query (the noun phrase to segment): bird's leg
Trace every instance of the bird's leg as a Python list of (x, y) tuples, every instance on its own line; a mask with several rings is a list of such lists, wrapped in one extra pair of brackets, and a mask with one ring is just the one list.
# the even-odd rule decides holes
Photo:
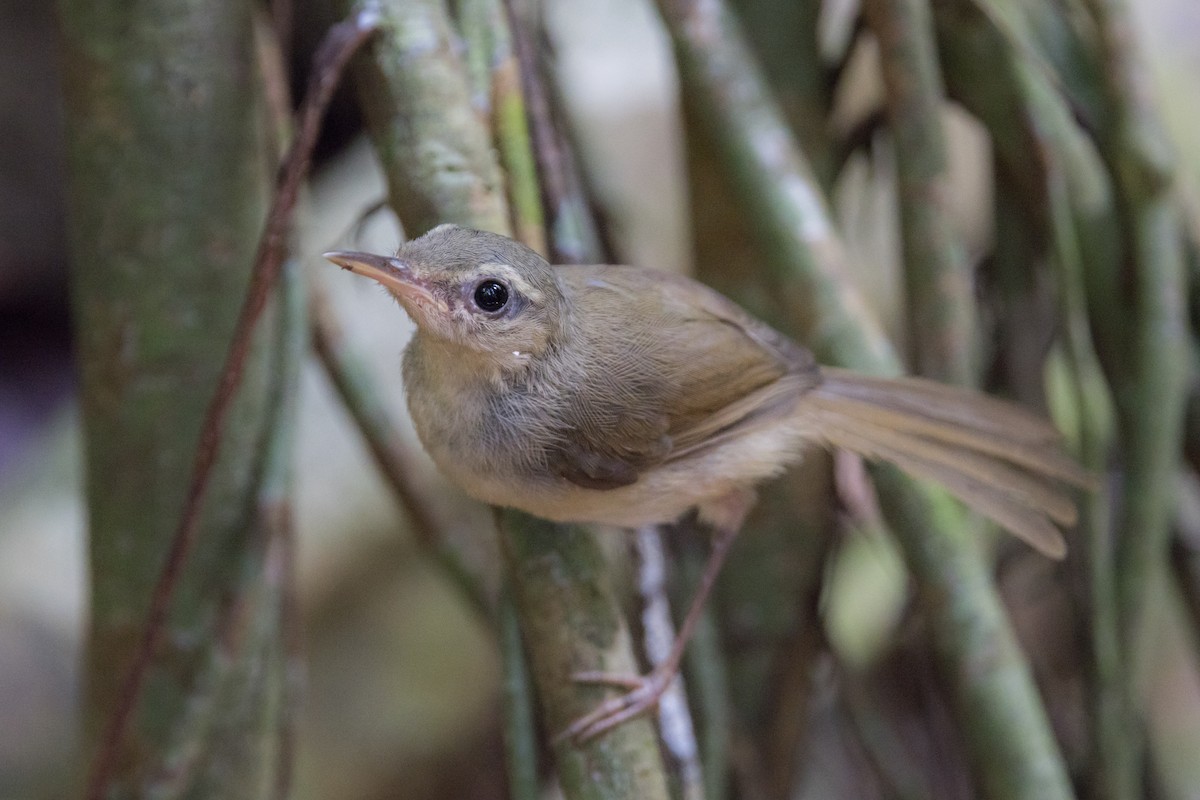
[(629, 689), (626, 694), (610, 699), (574, 722), (555, 738), (584, 743), (621, 724), (654, 709), (679, 671), (686, 648), (702, 615), (704, 607), (753, 499), (753, 494), (747, 491), (739, 491), (723, 498), (720, 502), (702, 510), (703, 517), (714, 523), (711, 552), (698, 588), (667, 657), (648, 674), (643, 676), (595, 672), (574, 673), (573, 679), (581, 683), (609, 685)]

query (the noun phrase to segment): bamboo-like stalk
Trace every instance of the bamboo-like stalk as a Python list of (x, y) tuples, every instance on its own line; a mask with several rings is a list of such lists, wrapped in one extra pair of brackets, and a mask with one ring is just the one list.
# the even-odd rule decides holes
[[(997, 146), (997, 158), (1006, 169), (1000, 191), (1032, 237), (1044, 234), (1051, 244), (1062, 308), (1065, 353), (1079, 413), (1078, 446), (1083, 465), (1098, 473), (1104, 470), (1111, 441), (1111, 423), (1098, 376), (1092, 336), (1100, 355), (1108, 354), (1110, 368), (1121, 361), (1111, 329), (1083, 326), (1079, 314), (1093, 312), (1098, 296), (1113, 295), (1121, 248), (1112, 191), (1102, 165), (1047, 68), (1029, 54), (1037, 52), (1027, 22), (1007, 4), (984, 2), (978, 7), (963, 3), (955, 14), (942, 7), (939, 34), (954, 95), (987, 125)], [(1079, 558), (1083, 574), (1077, 582), (1078, 605), (1085, 613), (1090, 748), (1084, 770), (1097, 797), (1130, 800), (1142, 796), (1140, 776), (1131, 755), (1130, 734), (1132, 707), (1117, 610), (1117, 573), (1107, 498), (1098, 494), (1082, 499)]]
[(1128, 338), (1130, 362), (1111, 374), (1126, 459), (1125, 491), (1117, 558), (1121, 565), (1118, 586), (1125, 646), (1134, 657), (1129, 677), (1136, 682), (1145, 669), (1140, 646), (1146, 625), (1144, 605), (1153, 582), (1162, 578), (1169, 543), (1170, 498), (1178, 467), (1188, 372), (1187, 298), (1182, 230), (1172, 187), (1172, 160), (1142, 55), (1137, 48), (1130, 11), (1122, 0), (1087, 0), (1099, 32), (1102, 87), (1109, 105), (1098, 132), (1098, 144), (1123, 201), (1119, 209), (1128, 243), (1129, 269), (1124, 286), (1132, 288), (1132, 314), (1127, 325), (1109, 309), (1097, 310), (1107, 325), (1121, 325)]
[[(874, 318), (850, 283), (842, 249), (811, 173), (772, 103), (732, 17), (720, 2), (659, 1), (676, 49), (685, 90), (694, 93), (725, 152), (735, 185), (758, 225), (760, 239), (767, 244), (777, 278), (804, 317), (807, 340), (825, 359), (884, 374), (900, 370), (899, 362)], [(1025, 662), (1006, 621), (976, 543), (965, 535), (962, 514), (941, 494), (911, 483), (891, 468), (877, 470), (878, 485), (929, 614), (940, 661), (953, 689), (959, 718), (982, 783), (990, 796), (1012, 798), (1071, 798), (1069, 781)]]
[(522, 96), (528, 122), (529, 141), (536, 170), (511, 177), (536, 180), (542, 202), (547, 235), (546, 240), (550, 261), (555, 264), (604, 263), (611, 259), (592, 213), (583, 182), (565, 136), (555, 123), (555, 110), (551, 90), (543, 79), (542, 63), (537, 54), (535, 39), (540, 28), (535, 5), (514, 0), (504, 0), (510, 22), (512, 47), (518, 61)]
[(378, 3), (384, 32), (370, 54), (357, 63), (357, 87), (371, 137), (383, 163), (391, 204), (411, 238), (443, 222), (453, 222), (481, 229), (508, 233), (509, 218), (498, 161), (490, 145), (490, 134), (476, 114), (450, 20), (442, 6), (431, 2), (402, 3), (388, 0)]
[(713, 132), (735, 191), (745, 204), (772, 278), (797, 319), (792, 327), (827, 361), (849, 364), (883, 374), (901, 372), (899, 361), (878, 322), (849, 280), (844, 247), (835, 233), (822, 196), (806, 160), (794, 144), (789, 130), (773, 101), (734, 17), (722, 2), (699, 3), (688, 0), (659, 0), (658, 4), (674, 43), (684, 89), (694, 99), (702, 122)]
[(975, 351), (974, 296), (970, 271), (950, 213), (949, 152), (944, 127), (944, 91), (933, 33), (933, 21), (927, 0), (865, 0), (865, 16), (880, 46), (882, 75), (886, 89), (888, 120), (896, 154), (898, 196), (911, 358), (915, 373), (966, 386), (975, 384)]
[[(1087, 596), (1085, 607), (1090, 613), (1090, 667), (1089, 671), (1092, 751), (1088, 767), (1097, 795), (1132, 800), (1138, 796), (1138, 783), (1127, 740), (1127, 705), (1132, 699), (1127, 693), (1119, 636), (1116, 576), (1108, 498), (1098, 492), (1082, 498), (1079, 529), (1085, 537), (1082, 559), (1087, 563), (1083, 575)], [(1064, 173), (1053, 161), (1047, 175), (1055, 260), (1058, 272), (1064, 331), (1064, 353), (1070, 375), (1072, 399), (1079, 412), (1077, 439), (1081, 464), (1099, 475), (1105, 468), (1111, 441), (1111, 407), (1087, 325), (1084, 268), (1075, 221)]]
[[(210, 564), (195, 565), (193, 557), (198, 543), (212, 548), (213, 543), (201, 535), (214, 485), (219, 485), (220, 455), (231, 428), (230, 417), (242, 423), (238, 407), (247, 374), (252, 374), (263, 329), (260, 325), (285, 259), (285, 240), (302, 179), (308, 167), (319, 124), (346, 61), (374, 29), (370, 15), (359, 15), (334, 27), (318, 49), (313, 77), (300, 113), (299, 132), (281, 167), (271, 204), (255, 249), (247, 287), (219, 370), (213, 382), (216, 388), (206, 404), (178, 519), (170, 537), (165, 540), (163, 562), (154, 579), (143, 624), (126, 664), (92, 762), (85, 795), (91, 799), (108, 794), (121, 769), (130, 727), (153, 683), (152, 676), (163, 642), (170, 630), (172, 613), (190, 574), (204, 577), (204, 586), (214, 586), (205, 570)], [(234, 734), (252, 738), (260, 728), (252, 718), (239, 726), (236, 712), (210, 718), (207, 713), (220, 710), (222, 702), (232, 702), (245, 713), (268, 693), (259, 690), (253, 699), (244, 698), (238, 678), (262, 679), (263, 675), (275, 675), (279, 671), (255, 668), (266, 653), (259, 650), (248, 656), (250, 664), (239, 663), (237, 654), (211, 647), (205, 654), (210, 671), (197, 664), (201, 679), (193, 686), (196, 693), (220, 692), (208, 703), (186, 698), (188, 716), (196, 716), (195, 720), (185, 719), (177, 713), (154, 743), (173, 759), (181, 759), (187, 767), (170, 769), (164, 791), (187, 791), (199, 781), (214, 780), (217, 787), (231, 775), (238, 779), (238, 792), (256, 792), (264, 784), (242, 773), (257, 766), (249, 742), (236, 746)], [(191, 631), (189, 637), (225, 645), (259, 641), (252, 635), (230, 639), (229, 627), (244, 626), (244, 607), (260, 609), (266, 599), (263, 591), (247, 590), (240, 603), (231, 601), (223, 593), (239, 594), (239, 587), (219, 586), (217, 598), (208, 602), (221, 612), (214, 619), (205, 621), (202, 607), (198, 628)], [(241, 168), (248, 171), (262, 152), (255, 141), (219, 131), (214, 140), (204, 142), (227, 155), (249, 159)], [(233, 72), (234, 87), (217, 84), (216, 90), (242, 88), (241, 95), (256, 98), (263, 93), (255, 63)], [(105, 100), (128, 100), (120, 93), (145, 89), (141, 64), (134, 67), (131, 81), (122, 81), (118, 63), (118, 78), (100, 91)], [(246, 463), (238, 480), (249, 487), (259, 479), (259, 457), (241, 454)], [(161, 238), (143, 235), (148, 250), (162, 246), (163, 220), (155, 220), (149, 229)], [(238, 517), (226, 517), (226, 526), (245, 526), (245, 506), (237, 506), (232, 510)], [(179, 135), (178, 149), (191, 155), (190, 138)], [(252, 558), (235, 572), (252, 574), (257, 561)], [(278, 630), (278, 621), (255, 626), (255, 631)], [(265, 404), (266, 411), (256, 416), (271, 418), (279, 404)], [(160, 133), (152, 127), (147, 132), (150, 146), (154, 146)], [(147, 221), (139, 215), (130, 215), (131, 228)], [(224, 150), (233, 144), (248, 148), (245, 154)], [(257, 621), (272, 617), (269, 608), (254, 616)], [(129, 56), (119, 46), (108, 51), (108, 55)], [(209, 233), (203, 222), (197, 223), (191, 220), (202, 236)], [(253, 43), (254, 26), (246, 19), (247, 34)], [(183, 170), (189, 183), (203, 178)], [(100, 125), (101, 141), (112, 132)], [(234, 722), (233, 732), (216, 728)], [(279, 140), (278, 127), (266, 141)], [(183, 36), (197, 37), (197, 32), (189, 28)], [(180, 209), (167, 206), (167, 218)], [(231, 699), (227, 696), (230, 690), (241, 693)], [(193, 207), (202, 208), (193, 198), (188, 198)], [(192, 678), (185, 675), (182, 682), (188, 686)], [(230, 553), (226, 542), (219, 552)], [(154, 118), (138, 109), (143, 112), (142, 121)], [(202, 70), (195, 80), (204, 81)], [(156, 50), (150, 58), (162, 55)], [(204, 713), (190, 714), (198, 708)]]
[[(594, 536), (580, 527), (553, 525), (516, 512), (504, 514), (505, 544), (512, 569), (514, 589), (533, 674), (541, 698), (546, 726), (552, 734), (563, 730), (602, 701), (608, 691), (598, 687), (580, 687), (571, 680), (572, 673), (591, 670), (630, 675), (638, 670), (627, 625), (612, 585), (604, 555)], [(567, 796), (589, 800), (616, 800), (634, 797), (647, 800), (665, 800), (669, 797), (665, 776), (650, 720), (644, 717), (626, 723), (579, 748), (567, 739), (555, 743), (560, 778)]]
[(1130, 12), (1122, 0), (1089, 0), (1087, 4), (1099, 32), (1101, 87), (1108, 105), (1097, 133), (1098, 146), (1121, 198), (1119, 210), (1128, 261), (1117, 291), (1127, 299), (1121, 305), (1093, 309), (1097, 326), (1109, 328), (1126, 343), (1123, 363), (1108, 372), (1115, 399), (1124, 460), (1123, 502), (1117, 524), (1116, 583), (1122, 650), (1127, 654), (1125, 698), (1131, 712), (1125, 734), (1132, 765), (1130, 783), (1144, 775), (1145, 720), (1133, 717), (1143, 680), (1154, 660), (1144, 645), (1149, 625), (1147, 602), (1166, 581), (1173, 490), (1180, 461), (1184, 411), (1189, 377), (1187, 299), (1182, 231), (1172, 188), (1172, 158), (1141, 54), (1136, 45)]
[[(472, 109), (466, 69), (458, 54), (444, 6), (436, 0), (388, 0), (379, 4), (383, 33), (358, 72), (359, 90), (370, 130), (387, 174), (391, 200), (410, 236), (444, 221), (504, 233), (510, 233), (507, 203), (489, 132)], [(505, 512), (502, 539), (523, 636), (537, 684), (547, 731), (560, 731), (573, 716), (584, 713), (602, 692), (576, 685), (570, 674), (581, 668), (636, 670), (636, 661), (593, 534), (579, 529), (552, 525), (512, 512)], [(637, 721), (620, 727), (581, 748), (562, 742), (557, 749), (560, 782), (568, 798), (629, 797), (666, 798), (666, 775), (647, 721)], [(546, 624), (566, 617), (572, 624)]]
[[(734, 0), (732, 6), (743, 22), (748, 42), (760, 58), (765, 77), (818, 180), (826, 191), (830, 191), (837, 176), (829, 119), (832, 111), (835, 76), (823, 63), (819, 29), (822, 10), (821, 0)], [(853, 37), (846, 48), (853, 46)]]
[(457, 14), (467, 49), (471, 85), (477, 104), (491, 121), (495, 142), (506, 179), (506, 187), (514, 237), (544, 256), (547, 252), (543, 209), (521, 81), (521, 67), (514, 48), (509, 17), (502, 0), (459, 0)]
[[(122, 679), (137, 650), (149, 602), (180, 513), (205, 408), (224, 359), (266, 209), (271, 173), (249, 6), (243, 3), (86, 3), (64, 0), (58, 4), (66, 98), (73, 299), (84, 419), (91, 594), (86, 697), (88, 725), (94, 733), (121, 702)], [(105, 784), (110, 798), (190, 791), (210, 796), (251, 797), (270, 780), (276, 726), (258, 726), (278, 671), (241, 668), (259, 661), (279, 630), (270, 624), (247, 626), (245, 639), (220, 640), (210, 634), (221, 607), (232, 605), (246, 622), (276, 605), (269, 593), (251, 591), (241, 580), (257, 562), (250, 530), (260, 474), (258, 450), (272, 423), (269, 334), (263, 329), (253, 345), (248, 384), (235, 401), (236, 419), (226, 432), (224, 456), (217, 465), (195, 557), (186, 571), (149, 672), (149, 688)], [(190, 725), (193, 708), (220, 702), (223, 730)], [(219, 734), (243, 747), (239, 759), (222, 761)], [(227, 704), (235, 693), (250, 701), (242, 706)]]

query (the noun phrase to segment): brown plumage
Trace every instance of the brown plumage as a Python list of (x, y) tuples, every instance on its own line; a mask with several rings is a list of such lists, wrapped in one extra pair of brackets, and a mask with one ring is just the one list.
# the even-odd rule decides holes
[[(771, 476), (799, 458), (806, 444), (823, 444), (890, 461), (915, 476), (936, 481), (965, 503), (1050, 556), (1062, 557), (1066, 546), (1057, 525), (1072, 525), (1077, 512), (1066, 487), (1089, 485), (1089, 478), (1060, 448), (1058, 435), (1047, 422), (1007, 402), (925, 380), (879, 378), (818, 366), (808, 351), (708, 288), (684, 277), (624, 266), (550, 266), (533, 252), (505, 237), (445, 225), (402, 247), (396, 258), (332, 253), (334, 261), (384, 282), (420, 327), (404, 361), (409, 403), (421, 440), (439, 466), (471, 495), (493, 504), (514, 506), (549, 519), (632, 526), (673, 520), (695, 505), (705, 512), (729, 494)], [(484, 280), (498, 280), (509, 294), (504, 308), (492, 313), (475, 306), (473, 292)]]
[(684, 646), (756, 483), (785, 469), (810, 445), (845, 448), (871, 459), (886, 459), (918, 478), (935, 480), (971, 508), (989, 517), (1047, 555), (1061, 558), (1067, 547), (1057, 525), (1071, 526), (1077, 513), (1067, 487), (1089, 485), (1090, 477), (1063, 453), (1053, 427), (1025, 410), (984, 395), (914, 378), (884, 379), (819, 366), (808, 351), (700, 283), (670, 274), (621, 266), (549, 266), (539, 255), (506, 237), (444, 225), (401, 247), (395, 258), (359, 253), (327, 253), (336, 264), (379, 281), (397, 298), (419, 327), (403, 359), (407, 398), (417, 432), (438, 467), (472, 496), (491, 504), (515, 507), (547, 519), (632, 526), (673, 521), (694, 506), (721, 532), (709, 570), (670, 656), (640, 687), (579, 720), (566, 733), (587, 739), (654, 705), (677, 668)]

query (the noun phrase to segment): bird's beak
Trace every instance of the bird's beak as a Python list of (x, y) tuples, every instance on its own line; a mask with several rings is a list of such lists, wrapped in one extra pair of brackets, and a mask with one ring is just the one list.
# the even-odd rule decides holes
[(402, 299), (429, 302), (434, 299), (426, 281), (415, 275), (411, 267), (401, 259), (362, 252), (346, 251), (331, 251), (323, 254), (325, 258), (342, 268), (376, 281)]

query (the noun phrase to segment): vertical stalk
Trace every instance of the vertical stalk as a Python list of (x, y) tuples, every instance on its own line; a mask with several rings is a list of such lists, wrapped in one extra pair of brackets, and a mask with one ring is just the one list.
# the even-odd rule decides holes
[(538, 770), (537, 729), (534, 713), (535, 705), (531, 673), (521, 637), (518, 615), (514, 600), (508, 591), (503, 591), (500, 597), (498, 619), (500, 630), (499, 638), (504, 672), (504, 736), (509, 794), (512, 800), (537, 800), (541, 794)]
[[(1178, 466), (1189, 365), (1184, 236), (1173, 191), (1172, 158), (1151, 88), (1147, 68), (1134, 40), (1133, 20), (1124, 0), (1087, 0), (1101, 37), (1102, 88), (1109, 106), (1097, 136), (1100, 149), (1119, 191), (1121, 224), (1127, 240), (1127, 273), (1122, 277), (1131, 291), (1132, 312), (1126, 325), (1129, 365), (1111, 377), (1127, 459), (1124, 509), (1120, 521), (1117, 559), (1122, 566), (1118, 587), (1126, 648), (1136, 656), (1140, 651), (1141, 636), (1146, 626), (1144, 604), (1151, 591), (1151, 584), (1163, 578), (1169, 541), (1170, 499)], [(1144, 666), (1136, 657), (1130, 673), (1135, 681), (1142, 675)]]
[(1180, 461), (1184, 413), (1189, 377), (1187, 301), (1183, 231), (1173, 189), (1173, 158), (1150, 85), (1148, 70), (1136, 43), (1130, 11), (1124, 0), (1088, 0), (1087, 5), (1099, 32), (1100, 87), (1107, 106), (1098, 126), (1097, 143), (1118, 191), (1118, 212), (1126, 244), (1121, 313), (1114, 317), (1115, 308), (1095, 309), (1097, 324), (1125, 343), (1123, 363), (1110, 371), (1124, 458), (1123, 504), (1117, 521), (1116, 584), (1122, 649), (1125, 655), (1126, 746), (1135, 762), (1129, 782), (1143, 780), (1145, 771), (1146, 721), (1138, 711), (1146, 676), (1154, 660), (1145, 647), (1149, 623), (1147, 600), (1163, 590), (1167, 576), (1172, 500)]
[[(997, 158), (1004, 169), (1002, 207), (1021, 218), (1018, 225), (1038, 237), (1044, 225), (1059, 288), (1064, 352), (1078, 410), (1078, 450), (1083, 465), (1098, 474), (1104, 471), (1109, 454), (1112, 426), (1109, 390), (1102, 382), (1101, 366), (1108, 367), (1108, 374), (1124, 369), (1124, 335), (1112, 324), (1124, 317), (1118, 275), (1122, 246), (1113, 191), (1103, 165), (1045, 66), (1030, 61), (1029, 53), (1036, 51), (1031, 22), (1007, 5), (986, 0), (978, 6), (963, 3), (960, 12), (939, 17), (939, 31), (949, 74), (956, 77), (956, 95), (987, 125), (997, 143)], [(1118, 604), (1118, 566), (1115, 556), (1109, 499), (1101, 492), (1082, 498), (1078, 555), (1077, 605), (1084, 617), (1089, 728), (1086, 782), (1097, 798), (1132, 800), (1144, 794), (1140, 771), (1130, 735), (1132, 695), (1128, 694), (1128, 659), (1122, 646)], [(1031, 248), (1023, 251), (1026, 263), (1036, 258)]]
[[(894, 373), (901, 369), (897, 357), (846, 274), (844, 253), (811, 172), (776, 110), (730, 12), (718, 1), (660, 0), (659, 4), (676, 48), (684, 89), (694, 94), (722, 149), (735, 186), (758, 223), (760, 240), (769, 252), (778, 280), (803, 316), (810, 344), (824, 357), (868, 371)], [(977, 544), (966, 533), (961, 512), (943, 495), (906, 480), (891, 468), (876, 471), (880, 492), (930, 617), (940, 663), (952, 686), (959, 719), (986, 792), (996, 798), (1069, 798), (1072, 794), (1066, 771), (1025, 661), (1009, 627)]]
[[(248, 3), (187, 0), (86, 3), (62, 0), (59, 6), (67, 110), (73, 301), (84, 413), (91, 594), (88, 655), (87, 716), (92, 730), (119, 704), (120, 685), (138, 645), (149, 605), (187, 490), (202, 419), (225, 358), (266, 210), (273, 143), (265, 120)], [(258, 668), (279, 658), (275, 594), (245, 579), (263, 569), (254, 518), (264, 442), (271, 434), (272, 343), (267, 325), (257, 335), (200, 525), (198, 541), (153, 656), (143, 696), (107, 783), (109, 798), (154, 794), (238, 797), (260, 797), (271, 782), (278, 725), (261, 720), (278, 712), (278, 669)]]
[(441, 223), (450, 222), (503, 233), (511, 231), (503, 181), (487, 128), (481, 123), (470, 100), (470, 91), (453, 28), (442, 4), (425, 0), (409, 3), (389, 0), (379, 3), (383, 33), (368, 56), (358, 60), (357, 85), (368, 128), (384, 166), (390, 202), (411, 238)]
[[(609, 690), (575, 685), (570, 676), (580, 670), (634, 675), (638, 670), (629, 631), (614, 590), (605, 557), (594, 535), (580, 527), (554, 525), (517, 512), (504, 513), (504, 542), (513, 577), (513, 586), (525, 640), (529, 647), (532, 672), (542, 701), (546, 726), (552, 736), (602, 702)], [(650, 717), (632, 720), (580, 747), (565, 739), (555, 744), (560, 779), (567, 797), (582, 800), (668, 800), (666, 781)]]
[(911, 361), (916, 373), (959, 385), (974, 385), (974, 296), (969, 268), (950, 213), (949, 150), (944, 128), (944, 89), (934, 40), (932, 18), (927, 0), (865, 0), (864, 11), (880, 47), (889, 125), (896, 153), (900, 217)]
[(472, 88), (477, 103), (492, 122), (494, 139), (505, 175), (508, 200), (514, 237), (539, 253), (547, 253), (543, 210), (521, 77), (521, 66), (515, 51), (509, 16), (502, 0), (459, 0), (458, 15), (467, 48)]

